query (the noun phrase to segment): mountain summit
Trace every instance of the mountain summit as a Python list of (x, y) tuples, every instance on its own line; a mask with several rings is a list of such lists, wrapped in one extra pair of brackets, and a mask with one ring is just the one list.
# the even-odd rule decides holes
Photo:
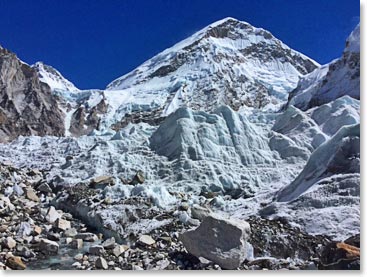
[(287, 100), (288, 92), (295, 88), (300, 77), (312, 71), (319, 66), (316, 62), (302, 54), (291, 49), (266, 30), (254, 27), (248, 23), (231, 18), (226, 18), (207, 26), (190, 37), (167, 49), (146, 62), (131, 72), (113, 81), (107, 86), (107, 90), (124, 90), (136, 97), (152, 98), (159, 99), (159, 105), (162, 109), (162, 115), (168, 115), (181, 106), (212, 111), (219, 105), (226, 104), (237, 110), (241, 106), (270, 109), (276, 109)]
[(66, 91), (75, 92), (79, 91), (79, 89), (75, 87), (75, 85), (68, 80), (57, 70), (51, 66), (47, 65), (42, 62), (38, 62), (31, 66), (37, 71), (40, 81), (45, 83), (49, 85), (52, 90)]

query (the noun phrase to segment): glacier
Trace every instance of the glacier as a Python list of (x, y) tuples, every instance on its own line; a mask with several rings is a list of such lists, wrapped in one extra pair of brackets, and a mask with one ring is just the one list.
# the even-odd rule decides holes
[[(134, 70), (114, 80), (103, 90), (94, 89), (80, 90), (55, 69), (40, 62), (32, 66), (38, 72), (40, 81), (49, 85), (64, 115), (65, 136), (21, 136), (9, 143), (0, 143), (0, 162), (11, 163), (20, 168), (36, 168), (45, 170), (47, 181), (54, 190), (60, 192), (54, 203), (58, 207), (75, 213), (107, 236), (113, 236), (123, 242), (129, 234), (148, 233), (156, 228), (171, 223), (172, 219), (156, 220), (164, 211), (188, 225), (192, 224), (194, 207), (203, 206), (224, 217), (246, 220), (255, 215), (271, 219), (283, 219), (309, 233), (326, 235), (334, 239), (343, 239), (360, 232), (360, 94), (359, 90), (360, 76), (359, 26), (350, 34), (341, 58), (321, 66), (310, 58), (290, 48), (265, 30), (232, 18), (226, 18), (210, 25), (145, 62)], [(98, 176), (112, 176), (115, 185), (96, 190), (96, 199), (105, 199), (100, 207), (87, 198), (75, 204), (66, 193), (82, 186), (86, 187)], [(145, 183), (134, 185), (125, 180), (131, 180), (138, 171), (144, 172)], [(189, 207), (186, 212), (178, 209), (183, 203)], [(145, 214), (154, 215), (151, 220), (140, 215)]]

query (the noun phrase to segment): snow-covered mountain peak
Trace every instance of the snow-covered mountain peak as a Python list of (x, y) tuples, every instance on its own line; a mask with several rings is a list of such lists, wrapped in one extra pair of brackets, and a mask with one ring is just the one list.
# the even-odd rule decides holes
[(130, 95), (129, 99), (160, 99), (160, 108), (164, 117), (183, 106), (210, 111), (214, 111), (218, 106), (227, 105), (236, 110), (242, 106), (256, 108), (276, 110), (287, 101), (289, 91), (295, 88), (300, 77), (310, 72), (319, 66), (316, 62), (298, 52), (291, 49), (266, 30), (254, 27), (248, 23), (231, 18), (226, 18), (207, 26), (186, 39), (165, 50), (141, 65), (131, 72), (111, 82), (107, 87), (107, 91), (121, 91), (121, 95)]
[(344, 53), (348, 52), (353, 53), (360, 53), (360, 24), (358, 24), (352, 33), (351, 33), (346, 42), (346, 47), (344, 51)]
[(40, 81), (44, 82), (44, 83), (48, 84), (53, 91), (57, 90), (62, 91), (66, 91), (75, 92), (80, 90), (73, 84), (73, 83), (68, 80), (57, 70), (51, 66), (47, 65), (42, 62), (38, 61), (40, 62), (37, 62), (33, 65), (32, 66), (38, 73)]
[(345, 48), (343, 54), (340, 58), (333, 61), (317, 69), (311, 73), (302, 77), (296, 89), (290, 93), (288, 105), (293, 105), (303, 110), (304, 110), (327, 103), (345, 95), (348, 95), (356, 99), (360, 99), (360, 25), (358, 24), (357, 26), (347, 39)]

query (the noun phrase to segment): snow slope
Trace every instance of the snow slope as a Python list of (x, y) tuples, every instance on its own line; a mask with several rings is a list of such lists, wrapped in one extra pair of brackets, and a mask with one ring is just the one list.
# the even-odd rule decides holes
[[(108, 85), (106, 94), (115, 91), (120, 91), (121, 97), (125, 94), (131, 97), (144, 97), (148, 99), (154, 98), (160, 100), (159, 106), (163, 109), (162, 115), (166, 116), (180, 107), (185, 106), (212, 112), (216, 107), (225, 104), (237, 109), (243, 105), (251, 107), (266, 107), (274, 110), (286, 101), (288, 94), (296, 85), (300, 76), (310, 72), (319, 65), (309, 58), (291, 49), (264, 29), (254, 27), (247, 23), (231, 18), (226, 18), (208, 26), (147, 61), (131, 72), (115, 80)], [(120, 107), (125, 102), (121, 101)]]
[(304, 110), (327, 103), (342, 96), (347, 95), (356, 99), (360, 99), (360, 25), (358, 24), (354, 31), (350, 35), (347, 40), (345, 49), (342, 57), (332, 62), (317, 69), (311, 73), (301, 78), (297, 87), (290, 95), (288, 105), (293, 105), (303, 110)]
[[(67, 84), (67, 80), (58, 81), (58, 74), (51, 75), (46, 81), (58, 91), (63, 90), (57, 94), (65, 99), (74, 109), (74, 113), (80, 113), (80, 106), (87, 107), (84, 111), (83, 120), (88, 126), (88, 118), (94, 107), (100, 103), (96, 100), (104, 101), (107, 107), (105, 113), (100, 113), (98, 127), (95, 133), (103, 134), (113, 129), (118, 129), (133, 121), (155, 124), (163, 118), (172, 113), (180, 107), (187, 107), (197, 110), (212, 112), (221, 105), (227, 105), (236, 110), (243, 107), (273, 111), (277, 111), (287, 101), (288, 93), (295, 88), (300, 77), (310, 72), (319, 66), (316, 62), (300, 53), (291, 49), (266, 30), (254, 27), (247, 23), (231, 18), (225, 18), (204, 28), (188, 38), (167, 49), (144, 63), (131, 72), (110, 83), (102, 93), (103, 97), (99, 98), (94, 94), (90, 94), (91, 99), (87, 100), (82, 96), (82, 101), (78, 100), (75, 88)], [(81, 134), (87, 134), (92, 129), (87, 126)], [(69, 115), (65, 107), (65, 113), (68, 119), (75, 117)]]
[(38, 73), (40, 81), (41, 81), (49, 85), (51, 89), (52, 90), (76, 92), (80, 90), (71, 82), (64, 77), (63, 77), (61, 73), (51, 66), (47, 65), (42, 62), (38, 62), (31, 66), (38, 72)]

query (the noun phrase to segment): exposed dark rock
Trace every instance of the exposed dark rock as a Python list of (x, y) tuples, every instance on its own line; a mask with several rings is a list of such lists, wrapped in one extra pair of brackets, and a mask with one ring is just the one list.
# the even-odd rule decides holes
[(39, 80), (37, 73), (34, 69), (19, 60), (15, 54), (5, 49), (0, 47), (0, 142), (5, 142), (10, 141), (16, 138), (20, 135), (38, 135), (43, 136), (47, 135), (64, 136), (64, 130), (63, 114), (58, 106), (56, 97), (52, 95), (50, 87)]
[(332, 242), (324, 247), (320, 260), (319, 269), (330, 270), (360, 270), (360, 250), (358, 247), (350, 245), (346, 243), (340, 242)]

